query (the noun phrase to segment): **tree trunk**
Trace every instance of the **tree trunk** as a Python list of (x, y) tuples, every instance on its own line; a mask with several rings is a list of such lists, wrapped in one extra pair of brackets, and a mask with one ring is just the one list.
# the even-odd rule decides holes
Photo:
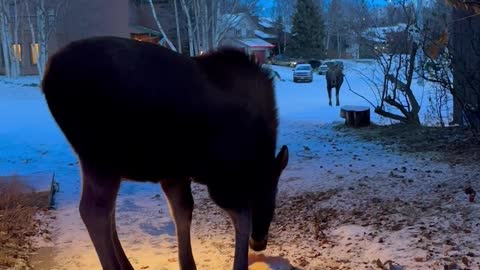
[(185, 13), (187, 21), (187, 25), (189, 42), (189, 50), (190, 56), (194, 56), (195, 55), (194, 48), (194, 35), (192, 25), (192, 20), (188, 6), (186, 4), (185, 0), (180, 0), (181, 2), (182, 8)]
[[(222, 21), (222, 28), (217, 27), (215, 35), (215, 47), (219, 46), (220, 43), (225, 35), (234, 25), (235, 20), (232, 19), (234, 18), (230, 18), (224, 22)], [(234, 14), (235, 11), (237, 6), (240, 2), (240, 0), (232, 0), (230, 3), (230, 8), (227, 12), (221, 13), (220, 7), (219, 9), (218, 7), (218, 11), (217, 15), (222, 17), (222, 14)]]
[(201, 38), (201, 19), (200, 12), (199, 8), (200, 8), (199, 4), (199, 0), (193, 0), (192, 6), (193, 5), (194, 16), (195, 26), (194, 30), (195, 46), (195, 55), (198, 55), (202, 49)]
[(8, 42), (7, 34), (8, 30), (8, 25), (7, 10), (5, 9), (4, 0), (1, 0), (0, 5), (0, 22), (1, 38), (3, 55), (4, 63), (5, 68), (7, 77), (12, 77), (10, 66), (11, 59), (10, 58), (10, 46)]
[(6, 34), (6, 40), (8, 48), (10, 62), (5, 64), (11, 65), (10, 66), (10, 70), (11, 72), (10, 76), (15, 79), (18, 75), (18, 71), (15, 64), (18, 60), (14, 52), (12, 45), (13, 43), (11, 29), (11, 22), (10, 22), (8, 17), (7, 16), (5, 28)]
[(337, 35), (336, 39), (337, 37), (337, 58), (339, 58), (339, 60), (342, 56), (340, 41), (340, 34), (338, 30), (337, 29), (336, 37)]
[(182, 39), (180, 29), (179, 17), (178, 10), (177, 0), (174, 0), (174, 6), (175, 18), (176, 26), (177, 40), (177, 44), (178, 52), (181, 53), (182, 53)]
[(171, 50), (176, 51), (178, 51), (168, 37), (164, 30), (158, 17), (157, 16), (154, 4), (153, 4), (152, 0), (148, 0), (149, 3), (152, 11), (152, 14), (159, 29), (163, 37), (167, 43)]
[(340, 116), (345, 119), (345, 122), (346, 126), (351, 127), (357, 128), (361, 127), (365, 127), (370, 125), (370, 109), (369, 107), (357, 106), (342, 106), (341, 109)]
[[(19, 44), (18, 31), (19, 33), (19, 26), (20, 22), (18, 12), (17, 0), (14, 0), (13, 4), (14, 6), (14, 17), (13, 34), (14, 44)], [(16, 52), (20, 54), (18, 57), (14, 57), (13, 65), (14, 69), (14, 76), (16, 77), (20, 76), (21, 72), (20, 67), (20, 63), (22, 55), (18, 52)]]
[(211, 49), (215, 49), (215, 34), (217, 30), (218, 18), (219, 18), (218, 14), (219, 14), (218, 10), (219, 5), (218, 1), (212, 1), (211, 6), (211, 12), (210, 12), (212, 17), (210, 23), (211, 21), (211, 25), (209, 31), (209, 45)]
[[(31, 18), (30, 6), (28, 4), (29, 0), (27, 0), (23, 3), (25, 3), (25, 8), (28, 20), (30, 31), (32, 42), (32, 44), (37, 44), (37, 39), (35, 33), (35, 29), (32, 21)], [(39, 51), (35, 50), (31, 50), (33, 51), (33, 56), (32, 56), (35, 60), (37, 68), (40, 78), (44, 77), (43, 76), (43, 65), (40, 64), (39, 59)]]
[(331, 29), (329, 28), (331, 28), (330, 24), (327, 30), (327, 33), (326, 42), (325, 46), (327, 54), (328, 56), (328, 52), (330, 43)]
[(40, 67), (40, 76), (43, 76), (44, 68), (46, 63), (47, 57), (47, 53), (48, 39), (47, 30), (48, 32), (47, 25), (48, 15), (44, 4), (44, 0), (38, 0), (36, 6), (37, 30), (38, 41), (39, 47), (39, 56), (37, 65)]
[(202, 6), (201, 4), (202, 9), (203, 17), (202, 15), (203, 33), (202, 41), (204, 48), (204, 50), (205, 52), (210, 50), (209, 44), (209, 40), (208, 35), (209, 37), (209, 32), (208, 30), (210, 25), (209, 20), (209, 15), (210, 17), (209, 10), (207, 0), (202, 0)]

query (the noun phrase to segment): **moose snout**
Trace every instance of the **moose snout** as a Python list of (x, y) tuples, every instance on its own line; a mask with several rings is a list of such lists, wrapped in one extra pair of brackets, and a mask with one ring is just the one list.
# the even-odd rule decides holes
[(267, 246), (268, 241), (268, 237), (267, 236), (260, 240), (257, 240), (251, 237), (250, 236), (249, 244), (250, 248), (255, 251), (257, 252), (265, 250)]

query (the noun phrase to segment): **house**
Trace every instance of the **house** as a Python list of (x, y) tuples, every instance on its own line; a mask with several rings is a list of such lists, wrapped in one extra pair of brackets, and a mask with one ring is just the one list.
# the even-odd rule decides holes
[[(100, 1), (86, 0), (69, 1), (68, 9), (63, 10), (63, 16), (57, 14), (52, 20), (56, 20), (56, 27), (49, 41), (48, 47), (49, 55), (51, 55), (70, 42), (88, 37), (101, 36), (114, 36), (128, 38), (160, 44), (164, 44), (153, 17), (152, 12), (147, 0), (104, 0)], [(25, 9), (19, 9), (19, 42), (12, 45), (16, 56), (20, 61), (21, 75), (33, 75), (38, 73), (33, 55), (38, 49), (38, 43), (33, 44), (28, 17)], [(174, 22), (173, 0), (153, 0), (159, 18), (167, 34), (175, 45), (177, 39)], [(55, 16), (55, 7), (59, 0), (46, 0), (48, 14)], [(0, 68), (0, 74), (5, 74), (5, 65), (2, 53)], [(35, 23), (35, 16), (30, 15), (30, 19)], [(188, 42), (183, 42), (184, 46), (188, 47)], [(183, 41), (187, 37), (180, 37)]]
[[(88, 37), (97, 36), (110, 35), (165, 45), (165, 43), (157, 26), (150, 6), (148, 0), (104, 0), (100, 1), (82, 0), (75, 0), (70, 2), (70, 9), (63, 25), (63, 29), (66, 34), (66, 41), (68, 42)], [(167, 35), (175, 45), (178, 37), (176, 33), (173, 0), (153, 0), (156, 9), (157, 15)], [(187, 37), (179, 37), (184, 41)], [(183, 42), (184, 45), (188, 46), (188, 42)]]
[(260, 17), (258, 20), (258, 29), (254, 31), (256, 36), (257, 37), (262, 39), (270, 43), (275, 44), (278, 42), (278, 39), (276, 23), (271, 18), (265, 17)]
[[(30, 25), (30, 21), (35, 28), (36, 26), (36, 15), (31, 14), (34, 9), (33, 2), (32, 2), (28, 12), (23, 3), (24, 2), (19, 1), (16, 6), (11, 2), (6, 5), (6, 10), (2, 10), (2, 16), (6, 16), (6, 18), (10, 23), (7, 30), (11, 35), (11, 41), (10, 48), (12, 53), (9, 57), (18, 61), (20, 66), (20, 75), (31, 75), (38, 73), (36, 65), (37, 55), (39, 55), (40, 49), (38, 42), (33, 42)], [(50, 51), (54, 51), (63, 41), (64, 36), (61, 31), (57, 31), (51, 35), (49, 41), (49, 46)], [(47, 14), (48, 22), (56, 20), (55, 16), (54, 0), (45, 0), (45, 13)], [(6, 72), (7, 64), (5, 59), (3, 46), (0, 46), (0, 74), (5, 74)]]
[(363, 32), (361, 36), (361, 41), (359, 44), (361, 57), (373, 57), (379, 52), (400, 53), (402, 54), (409, 53), (410, 46), (405, 45), (414, 41), (416, 28), (400, 22), (399, 24), (391, 26), (370, 28)]
[(226, 14), (220, 17), (221, 25), (227, 30), (220, 44), (222, 46), (229, 46), (244, 49), (246, 53), (253, 55), (261, 63), (265, 62), (271, 55), (272, 51), (276, 46), (258, 36), (258, 34), (263, 35), (268, 38), (268, 34), (262, 31), (256, 21), (251, 16), (246, 13), (239, 13), (237, 14)]

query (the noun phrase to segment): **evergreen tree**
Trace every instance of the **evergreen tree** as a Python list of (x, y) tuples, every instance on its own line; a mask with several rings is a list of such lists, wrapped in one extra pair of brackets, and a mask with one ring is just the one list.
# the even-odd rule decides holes
[(277, 54), (281, 54), (285, 51), (286, 41), (286, 35), (283, 17), (281, 15), (277, 17), (275, 23), (275, 31), (277, 35)]
[(287, 53), (291, 56), (305, 58), (314, 58), (316, 59), (325, 57), (324, 36), (325, 38), (324, 29), (324, 23), (321, 17), (320, 11), (312, 0), (298, 0), (293, 18), (291, 45), (287, 49)]

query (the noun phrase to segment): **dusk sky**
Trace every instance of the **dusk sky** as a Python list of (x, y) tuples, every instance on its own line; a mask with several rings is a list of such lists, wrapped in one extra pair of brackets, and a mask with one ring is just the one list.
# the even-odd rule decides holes
[(260, 0), (260, 2), (261, 6), (265, 8), (265, 9), (262, 15), (265, 16), (269, 16), (271, 12), (270, 11), (273, 5), (273, 0)]
[[(264, 9), (262, 16), (270, 16), (271, 14), (271, 10), (273, 6), (273, 0), (260, 0), (260, 4)], [(385, 4), (389, 1), (387, 0), (372, 0), (370, 1), (373, 7), (378, 5), (381, 6), (387, 5)]]

